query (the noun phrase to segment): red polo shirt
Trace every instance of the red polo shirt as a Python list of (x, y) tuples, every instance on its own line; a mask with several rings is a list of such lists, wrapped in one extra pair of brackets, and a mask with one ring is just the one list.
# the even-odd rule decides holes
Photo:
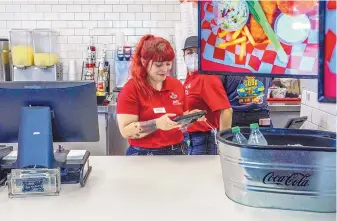
[[(172, 113), (178, 116), (183, 115), (184, 109), (184, 88), (180, 81), (174, 78), (167, 76), (164, 82), (162, 89), (159, 91), (151, 87), (155, 94), (150, 98), (146, 96), (138, 90), (133, 79), (130, 79), (125, 85), (119, 94), (117, 102), (117, 114), (124, 114), (137, 115), (140, 122), (151, 120), (158, 118), (166, 113)], [(171, 145), (177, 144), (183, 141), (183, 135), (180, 130), (176, 129), (165, 131), (159, 129), (147, 136), (140, 139), (129, 139), (129, 144), (133, 146), (145, 148), (159, 148)]]
[[(207, 112), (206, 117), (208, 125), (209, 124), (214, 128), (219, 128), (220, 110), (231, 108), (231, 106), (221, 81), (219, 77), (214, 75), (206, 75), (197, 73), (193, 73), (192, 75), (187, 74), (186, 81), (184, 82), (185, 94), (185, 109), (188, 110), (198, 109), (201, 110), (206, 110)], [(188, 127), (188, 132), (204, 132), (209, 131), (212, 129), (204, 122), (197, 122)]]

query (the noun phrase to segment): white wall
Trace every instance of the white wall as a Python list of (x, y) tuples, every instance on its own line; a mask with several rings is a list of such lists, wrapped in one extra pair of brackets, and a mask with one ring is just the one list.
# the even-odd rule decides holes
[(304, 129), (325, 130), (332, 131), (336, 132), (336, 126), (337, 104), (318, 103), (317, 99), (318, 94), (317, 93), (318, 84), (317, 86), (317, 80), (301, 80), (302, 90), (301, 116), (308, 116), (308, 119), (303, 126)]
[[(79, 72), (81, 63), (86, 56), (86, 47), (90, 40), (89, 36), (93, 34), (99, 53), (104, 43), (109, 50), (114, 48), (115, 39), (113, 33), (120, 31), (124, 31), (127, 37), (127, 42), (131, 45), (135, 45), (141, 36), (150, 33), (166, 37), (170, 42), (174, 44), (174, 31), (175, 23), (181, 21), (180, 10), (180, 5), (178, 0), (0, 0), (0, 37), (8, 37), (10, 28), (26, 28), (30, 29), (39, 28), (50, 28), (59, 32), (59, 44), (61, 61), (64, 65), (64, 73), (68, 70), (67, 66), (70, 59), (76, 59)], [(108, 58), (112, 57), (112, 53), (108, 53)]]
[[(142, 35), (150, 33), (166, 37), (174, 46), (174, 28), (176, 23), (181, 22), (180, 5), (179, 0), (0, 0), (0, 37), (8, 37), (9, 30), (13, 28), (51, 28), (59, 32), (59, 43), (61, 59), (64, 65), (64, 72), (67, 72), (68, 59), (76, 59), (78, 67), (77, 70), (80, 71), (80, 65), (86, 55), (86, 47), (90, 40), (89, 35), (95, 36), (94, 40), (99, 52), (104, 43), (108, 49), (113, 49), (115, 41), (113, 34), (119, 31), (125, 32), (129, 44), (134, 45)], [(323, 104), (317, 102), (317, 80), (301, 80), (303, 96), (302, 102), (301, 115), (305, 115), (309, 117), (308, 121), (305, 123), (304, 128), (317, 129), (322, 129), (336, 131), (336, 104)], [(108, 53), (108, 58), (112, 57), (112, 53)], [(181, 58), (177, 61), (182, 63)]]

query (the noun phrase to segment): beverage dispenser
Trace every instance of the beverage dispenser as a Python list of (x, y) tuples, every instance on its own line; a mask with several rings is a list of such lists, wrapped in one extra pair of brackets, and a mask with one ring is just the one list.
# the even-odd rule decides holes
[(0, 39), (0, 81), (11, 81), (10, 65), (9, 46), (9, 40), (7, 39)]
[(114, 57), (115, 59), (114, 63), (115, 81), (114, 90), (117, 91), (121, 90), (130, 77), (129, 75), (129, 71), (132, 58), (132, 47), (128, 46), (128, 45), (125, 40), (125, 36), (123, 32), (120, 32), (116, 33), (116, 49)]
[(34, 65), (34, 56), (32, 40), (32, 36), (30, 31), (26, 29), (12, 29), (10, 32), (11, 49), (13, 65), (16, 67), (22, 67), (20, 68), (32, 66)]
[(35, 66), (42, 67), (50, 67), (57, 64), (59, 61), (59, 57), (57, 45), (57, 35), (54, 31), (47, 29), (35, 29), (32, 33), (33, 38), (34, 56), (34, 62)]
[(59, 56), (57, 44), (57, 33), (49, 29), (34, 29), (32, 32), (24, 29), (15, 29), (10, 31), (13, 62), (13, 81), (53, 81), (62, 80), (62, 69), (59, 60)]

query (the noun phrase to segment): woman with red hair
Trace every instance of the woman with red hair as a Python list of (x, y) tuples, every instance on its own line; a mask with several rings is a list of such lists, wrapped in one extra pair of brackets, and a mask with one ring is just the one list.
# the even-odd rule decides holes
[(156, 37), (152, 35), (147, 35), (142, 37), (134, 53), (131, 65), (131, 73), (132, 77), (125, 85), (118, 97), (117, 106), (117, 120), (121, 134), (124, 138), (128, 139), (130, 146), (127, 150), (126, 155), (182, 155), (184, 151), (185, 146), (183, 141), (184, 137), (180, 129), (180, 125), (172, 120), (172, 117), (179, 116), (184, 114), (184, 89), (180, 81), (172, 77), (168, 76), (172, 68), (173, 61), (175, 54), (173, 49), (168, 41), (160, 37)]

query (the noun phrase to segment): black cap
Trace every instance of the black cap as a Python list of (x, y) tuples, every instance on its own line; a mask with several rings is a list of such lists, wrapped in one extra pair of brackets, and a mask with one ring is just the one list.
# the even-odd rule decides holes
[(192, 36), (188, 37), (185, 41), (184, 48), (181, 50), (185, 50), (189, 48), (194, 48), (192, 47), (198, 48), (198, 40), (197, 36)]

